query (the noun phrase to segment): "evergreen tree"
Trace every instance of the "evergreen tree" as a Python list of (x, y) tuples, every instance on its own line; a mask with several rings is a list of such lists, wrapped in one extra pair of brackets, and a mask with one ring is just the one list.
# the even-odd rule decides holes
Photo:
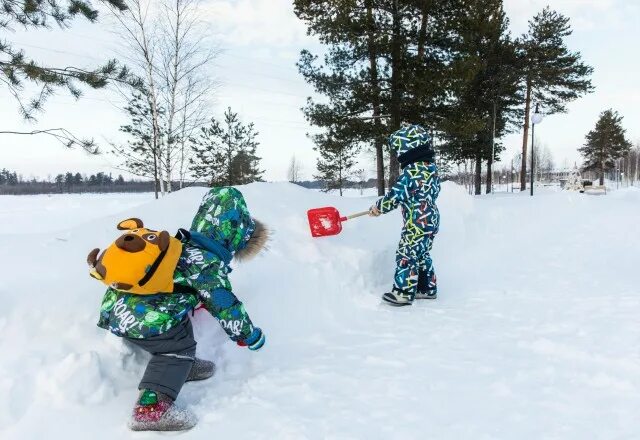
[(441, 149), (446, 158), (458, 163), (470, 159), (475, 162), (475, 194), (481, 194), (481, 176), (482, 162), (487, 160), (487, 193), (491, 189), (492, 165), (504, 147), (496, 140), (517, 127), (520, 98), (518, 86), (520, 62), (516, 47), (508, 32), (508, 22), (502, 6), (502, 0), (461, 0), (462, 7), (458, 8), (455, 17), (455, 25), (452, 29), (454, 56), (452, 66), (453, 75), (451, 93), (453, 102), (446, 118), (441, 124), (444, 140)]
[(320, 156), (317, 161), (317, 166), (318, 174), (314, 176), (317, 179), (324, 181), (326, 185), (324, 191), (339, 190), (340, 196), (342, 196), (345, 183), (357, 170), (354, 169), (356, 162), (356, 156), (358, 152), (358, 147), (341, 138), (335, 133), (314, 135), (315, 149), (319, 152)]
[[(446, 34), (446, 15), (452, 2), (444, 0), (415, 1), (383, 0), (324, 1), (306, 0), (294, 0), (296, 15), (307, 24), (309, 34), (317, 36), (328, 48), (323, 64), (318, 64), (318, 58), (306, 50), (302, 52), (298, 66), (301, 73), (317, 92), (328, 97), (328, 102), (319, 103), (309, 99), (305, 112), (308, 122), (329, 131), (340, 132), (340, 137), (350, 145), (373, 145), (376, 152), (378, 192), (384, 194), (384, 148), (388, 134), (398, 129), (404, 120), (431, 126), (435, 123), (434, 110), (437, 102), (444, 102), (447, 89), (438, 83), (448, 76), (443, 74), (447, 52), (438, 46)], [(391, 151), (389, 166), (390, 181), (394, 182), (398, 175), (398, 164), (395, 153)]]
[(262, 177), (263, 171), (259, 169), (259, 158), (256, 156), (255, 147), (252, 149), (244, 149), (239, 151), (233, 158), (231, 164), (231, 174), (233, 178), (234, 185), (244, 185), (249, 183), (262, 181)]
[[(3, 37), (17, 28), (32, 30), (48, 29), (53, 23), (62, 28), (68, 28), (74, 18), (80, 16), (92, 22), (98, 21), (98, 12), (89, 0), (22, 0), (0, 0), (0, 82), (17, 103), (20, 112), (24, 119), (34, 122), (37, 113), (42, 111), (46, 100), (58, 89), (65, 89), (76, 99), (81, 95), (80, 84), (95, 88), (102, 88), (113, 81), (139, 86), (139, 80), (129, 73), (128, 69), (122, 66), (114, 58), (98, 68), (88, 70), (70, 66), (56, 67), (44, 65), (30, 58), (24, 50), (16, 49), (12, 43)], [(48, 134), (68, 147), (78, 145), (87, 151), (96, 154), (98, 150), (93, 139), (80, 139), (62, 127), (24, 132), (8, 131), (0, 131), (0, 134), (18, 134), (25, 135)], [(126, 10), (125, 0), (101, 0), (102, 3), (119, 12)], [(37, 87), (36, 93), (30, 97), (25, 97), (25, 88)]]
[(529, 31), (520, 41), (522, 53), (524, 60), (524, 73), (525, 103), (521, 174), (521, 192), (526, 189), (528, 135), (529, 131), (531, 105), (532, 101), (539, 103), (547, 114), (566, 112), (566, 104), (593, 90), (590, 78), (593, 68), (583, 63), (579, 52), (570, 52), (566, 45), (565, 39), (572, 34), (569, 18), (547, 7), (529, 22)]
[(19, 183), (19, 179), (16, 172), (12, 172), (8, 170), (3, 168), (0, 172), (0, 184), (9, 185), (16, 185)]
[(615, 165), (615, 161), (629, 153), (633, 145), (627, 140), (625, 135), (626, 131), (622, 126), (622, 117), (615, 111), (610, 109), (601, 113), (594, 129), (589, 132), (586, 137), (586, 144), (579, 150), (585, 159), (584, 169), (597, 171), (599, 175), (600, 186), (604, 185), (604, 178), (605, 172), (613, 169)]
[(191, 171), (197, 179), (205, 179), (211, 186), (232, 185), (240, 185), (262, 180), (263, 171), (258, 168), (260, 160), (256, 152), (259, 143), (256, 139), (258, 135), (252, 123), (245, 125), (240, 122), (238, 114), (233, 112), (230, 107), (224, 112), (224, 120), (222, 124), (213, 117), (208, 127), (202, 127), (198, 138), (194, 140), (194, 156), (191, 160)]
[[(123, 167), (133, 174), (142, 177), (153, 179), (156, 199), (160, 184), (161, 152), (161, 145), (153, 142), (154, 125), (152, 113), (148, 104), (148, 92), (143, 89), (134, 92), (125, 110), (130, 118), (129, 124), (120, 127), (120, 131), (129, 135), (130, 139), (123, 145), (112, 144), (114, 154), (124, 159)], [(160, 108), (159, 113), (161, 117), (164, 111)]]
[(71, 186), (73, 186), (74, 181), (74, 177), (73, 173), (69, 172), (68, 171), (65, 175), (64, 179), (65, 185), (67, 188), (67, 190), (70, 190)]
[[(0, 77), (10, 93), (17, 101), (24, 119), (34, 119), (34, 112), (40, 111), (45, 100), (58, 88), (66, 88), (75, 97), (79, 97), (81, 93), (77, 86), (78, 82), (94, 88), (102, 88), (111, 80), (126, 81), (129, 75), (126, 68), (119, 66), (116, 60), (111, 60), (103, 66), (94, 70), (86, 70), (73, 67), (57, 68), (44, 66), (27, 57), (24, 51), (14, 49), (10, 42), (3, 40), (0, 44), (0, 52), (4, 57), (0, 62)], [(0, 0), (0, 30), (11, 31), (17, 26), (27, 29), (47, 29), (53, 22), (62, 28), (68, 27), (75, 16), (81, 16), (94, 23), (98, 17), (98, 11), (87, 0), (53, 1), (24, 1)], [(37, 97), (26, 103), (22, 96), (25, 82), (37, 85), (40, 89)], [(120, 11), (126, 10), (125, 0), (100, 0), (104, 3)]]

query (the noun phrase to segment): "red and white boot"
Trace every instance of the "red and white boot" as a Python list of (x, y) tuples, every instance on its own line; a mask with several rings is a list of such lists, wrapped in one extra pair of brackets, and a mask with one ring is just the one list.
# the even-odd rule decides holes
[(131, 430), (136, 431), (179, 431), (188, 430), (194, 427), (197, 422), (196, 416), (188, 410), (177, 406), (170, 397), (162, 393), (145, 389), (141, 393), (137, 403), (133, 411), (132, 418), (128, 425)]

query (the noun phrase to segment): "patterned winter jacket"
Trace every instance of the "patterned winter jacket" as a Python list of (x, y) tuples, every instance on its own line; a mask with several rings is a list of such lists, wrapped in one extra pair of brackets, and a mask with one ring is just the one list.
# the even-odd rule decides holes
[(232, 188), (212, 189), (205, 197), (189, 232), (182, 230), (178, 236), (184, 244), (174, 275), (175, 292), (152, 295), (137, 295), (108, 288), (102, 302), (98, 326), (111, 331), (114, 335), (132, 338), (146, 338), (164, 333), (178, 324), (200, 304), (215, 317), (232, 340), (250, 344), (260, 336), (260, 330), (254, 327), (243, 305), (232, 292), (228, 276), (231, 270), (229, 265), (235, 250), (249, 237), (255, 226), (240, 192)]
[(376, 207), (383, 213), (387, 213), (401, 206), (405, 229), (418, 229), (419, 233), (417, 236), (432, 236), (438, 233), (440, 221), (440, 215), (436, 203), (440, 190), (440, 183), (436, 164), (425, 162), (416, 162), (406, 166), (395, 185), (391, 188), (387, 194), (376, 202)]

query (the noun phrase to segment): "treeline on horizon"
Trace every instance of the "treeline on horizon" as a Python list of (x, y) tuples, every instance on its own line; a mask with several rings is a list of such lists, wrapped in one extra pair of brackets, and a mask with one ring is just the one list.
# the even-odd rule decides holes
[(68, 172), (64, 174), (59, 174), (49, 179), (40, 179), (36, 178), (26, 179), (21, 175), (14, 171), (4, 169), (0, 171), (0, 194), (7, 195), (45, 194), (66, 193), (97, 193), (120, 192), (153, 192), (153, 182), (149, 181), (133, 179), (125, 179), (121, 174), (114, 178), (111, 174), (100, 172), (89, 175), (78, 173)]
[[(40, 179), (36, 178), (26, 179), (21, 175), (14, 171), (4, 169), (0, 171), (0, 195), (25, 195), (48, 194), (85, 193), (131, 193), (154, 192), (154, 182), (150, 180), (134, 179), (126, 179), (120, 174), (115, 178), (110, 174), (99, 172), (95, 174), (88, 175), (77, 172), (67, 172), (48, 179)], [(319, 180), (307, 180), (303, 181), (291, 182), (305, 188), (322, 190), (327, 188), (327, 182)], [(345, 181), (345, 188), (372, 188), (376, 186), (376, 179), (371, 178), (366, 181)], [(181, 187), (196, 186), (211, 186), (206, 182), (194, 181)], [(173, 182), (173, 188), (180, 188), (180, 182)]]

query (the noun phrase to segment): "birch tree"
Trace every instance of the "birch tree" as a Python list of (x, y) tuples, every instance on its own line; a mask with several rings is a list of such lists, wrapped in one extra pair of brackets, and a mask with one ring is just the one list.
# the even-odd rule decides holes
[(188, 140), (200, 126), (206, 123), (206, 110), (208, 110), (209, 97), (215, 84), (206, 74), (205, 70), (217, 53), (206, 41), (205, 35), (201, 30), (198, 14), (199, 0), (167, 0), (162, 7), (161, 31), (162, 35), (160, 50), (161, 67), (158, 73), (161, 79), (163, 106), (166, 110), (166, 140), (163, 153), (164, 172), (168, 192), (172, 191), (171, 182), (177, 168), (181, 188), (186, 174), (186, 164), (188, 160)]
[[(150, 145), (145, 151), (153, 163), (157, 192), (164, 194), (173, 191), (172, 182), (177, 176), (182, 187), (187, 175), (191, 144), (190, 139), (207, 120), (206, 116), (215, 84), (206, 71), (216, 52), (207, 40), (198, 17), (199, 0), (166, 0), (162, 3), (146, 0), (126, 0), (128, 8), (127, 13), (116, 17), (121, 34), (126, 42), (130, 61), (139, 71), (144, 80), (143, 88), (151, 124)], [(132, 91), (135, 96), (140, 91)], [(126, 164), (132, 164), (128, 158)]]

